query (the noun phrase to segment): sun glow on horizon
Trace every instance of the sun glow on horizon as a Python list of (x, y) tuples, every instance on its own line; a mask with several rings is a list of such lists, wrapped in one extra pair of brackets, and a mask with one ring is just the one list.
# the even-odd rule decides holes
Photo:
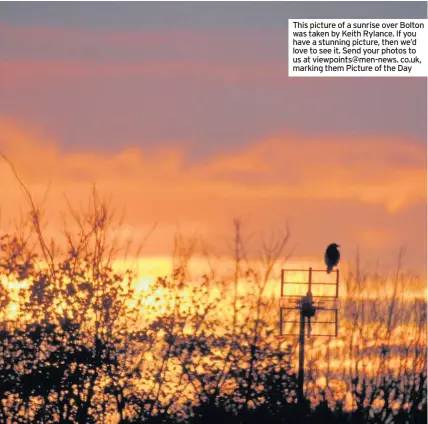
[[(296, 282), (303, 283), (308, 281), (309, 268), (313, 269), (312, 282), (323, 282), (334, 283), (336, 278), (336, 271), (330, 274), (324, 273), (325, 265), (323, 261), (315, 258), (301, 258), (290, 259), (285, 263), (277, 262), (273, 268), (266, 285), (265, 294), (279, 296), (281, 289), (281, 271), (286, 270), (286, 281), (290, 284), (285, 284), (285, 295), (303, 295), (300, 288), (291, 283)], [(172, 277), (174, 270), (174, 260), (172, 256), (142, 256), (137, 258), (119, 259), (114, 262), (118, 270), (134, 269), (137, 275), (137, 284), (138, 290), (145, 290), (160, 277)], [(215, 279), (225, 279), (233, 281), (236, 268), (236, 261), (230, 257), (221, 257), (211, 258), (204, 256), (193, 256), (186, 264), (189, 281), (198, 282), (205, 274)], [(396, 275), (391, 274), (379, 282), (374, 283), (370, 292), (360, 293), (359, 298), (372, 299), (381, 299), (393, 295)], [(426, 289), (423, 277), (415, 278), (410, 274), (409, 280), (414, 280), (410, 281), (407, 292), (401, 292), (400, 297), (404, 299), (419, 299), (426, 300)], [(339, 264), (339, 298), (347, 297), (346, 279), (352, 278), (356, 278), (355, 272), (349, 263)], [(242, 270), (249, 267), (259, 272), (263, 276), (264, 264), (259, 260), (242, 261), (240, 265)], [(313, 295), (335, 296), (334, 289), (321, 286), (321, 292), (313, 285)], [(245, 292), (246, 277), (242, 276), (238, 278), (244, 294)], [(374, 277), (369, 273), (359, 278), (370, 279)]]

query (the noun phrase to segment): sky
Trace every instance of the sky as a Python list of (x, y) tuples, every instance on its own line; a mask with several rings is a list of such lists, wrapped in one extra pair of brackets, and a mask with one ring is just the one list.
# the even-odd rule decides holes
[[(119, 208), (125, 208), (124, 233), (138, 239), (156, 222), (158, 226), (145, 248), (146, 254), (169, 255), (175, 229), (199, 233), (216, 246), (231, 238), (232, 218), (242, 217), (249, 232), (272, 234), (287, 221), (291, 231), (291, 244), (297, 257), (321, 258), (328, 242), (340, 243), (343, 260), (353, 260), (358, 248), (367, 264), (395, 265), (399, 247), (406, 245), (405, 265), (417, 272), (426, 272), (426, 199), (427, 81), (422, 78), (288, 78), (287, 73), (287, 19), (298, 18), (426, 18), (427, 2), (128, 2), (0, 2), (0, 151), (7, 155), (37, 198), (41, 197), (50, 182), (48, 220), (54, 224), (64, 203), (64, 193), (75, 204), (89, 197), (93, 182)], [(0, 205), (3, 227), (15, 216), (23, 195), (5, 162), (0, 163)]]

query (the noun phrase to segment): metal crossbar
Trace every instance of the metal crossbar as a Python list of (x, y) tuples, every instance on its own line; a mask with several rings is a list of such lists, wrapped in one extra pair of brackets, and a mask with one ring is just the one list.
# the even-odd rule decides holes
[[(281, 341), (289, 340), (290, 337), (297, 337), (300, 335), (298, 334), (285, 334), (283, 335), (279, 335), (278, 338)], [(322, 333), (315, 335), (318, 337), (329, 337), (333, 338), (338, 336), (335, 334), (331, 334)]]
[[(316, 309), (319, 309), (321, 311), (332, 311), (334, 312), (338, 310), (339, 308), (334, 307), (332, 308), (319, 307)], [(296, 307), (288, 306), (284, 306), (286, 307), (281, 306), (280, 308), (283, 310), (295, 310), (297, 309)]]
[[(301, 285), (307, 285), (310, 283), (308, 282), (288, 282), (284, 281), (283, 284)], [(336, 286), (336, 283), (317, 282), (311, 282), (311, 285), (332, 285)]]
[[(316, 308), (320, 310), (333, 311), (340, 309), (340, 301), (336, 297), (332, 296), (313, 296), (313, 304)], [(280, 299), (279, 303), (280, 309), (294, 310), (300, 307), (301, 303), (301, 296), (291, 295), (285, 295)]]
[[(314, 320), (313, 322), (312, 320), (312, 325), (325, 324), (335, 325), (335, 321), (318, 321)], [(299, 321), (291, 321), (285, 320), (284, 323), (289, 324), (298, 324), (300, 323), (300, 319)]]
[[(288, 269), (284, 269), (281, 271), (294, 272), (308, 272), (308, 269), (290, 269), (286, 268)], [(326, 269), (312, 269), (312, 272), (326, 272)], [(332, 271), (335, 272), (337, 271)]]

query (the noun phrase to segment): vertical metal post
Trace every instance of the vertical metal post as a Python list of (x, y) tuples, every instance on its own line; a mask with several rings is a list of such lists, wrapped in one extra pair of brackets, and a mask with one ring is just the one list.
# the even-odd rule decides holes
[(305, 319), (303, 311), (301, 309), (300, 314), (300, 323), (299, 346), (299, 358), (298, 381), (298, 399), (299, 403), (303, 401), (304, 397), (304, 392), (303, 388), (304, 382), (304, 357), (305, 335)]
[[(309, 271), (308, 288), (307, 297), (311, 307), (313, 306), (312, 297), (312, 267), (309, 267)], [(308, 319), (308, 337), (310, 337), (311, 327), (310, 320), (310, 316)]]
[(285, 296), (284, 295), (283, 291), (284, 289), (284, 277), (285, 271), (283, 268), (281, 271), (281, 297)]
[(338, 298), (339, 294), (339, 270), (336, 270), (337, 275), (336, 280), (336, 298)]
[[(336, 270), (337, 275), (336, 284), (336, 300), (338, 299), (339, 295), (339, 269)], [(337, 338), (338, 334), (338, 311), (336, 308), (335, 315), (335, 335)]]
[(337, 338), (338, 334), (338, 312), (339, 311), (335, 310), (335, 335)]

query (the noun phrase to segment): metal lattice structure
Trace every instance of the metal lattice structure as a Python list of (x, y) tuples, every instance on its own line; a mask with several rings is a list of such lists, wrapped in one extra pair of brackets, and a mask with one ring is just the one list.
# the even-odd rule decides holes
[[(280, 333), (281, 337), (290, 336), (299, 336), (299, 371), (298, 375), (299, 385), (299, 399), (303, 399), (304, 361), (304, 352), (305, 336), (321, 336), (336, 337), (338, 333), (338, 312), (340, 308), (339, 291), (339, 269), (327, 275), (326, 270), (314, 270), (310, 267), (308, 270), (284, 269), (281, 274), (281, 294), (279, 303), (280, 315)], [(301, 282), (302, 274), (308, 276)]]

